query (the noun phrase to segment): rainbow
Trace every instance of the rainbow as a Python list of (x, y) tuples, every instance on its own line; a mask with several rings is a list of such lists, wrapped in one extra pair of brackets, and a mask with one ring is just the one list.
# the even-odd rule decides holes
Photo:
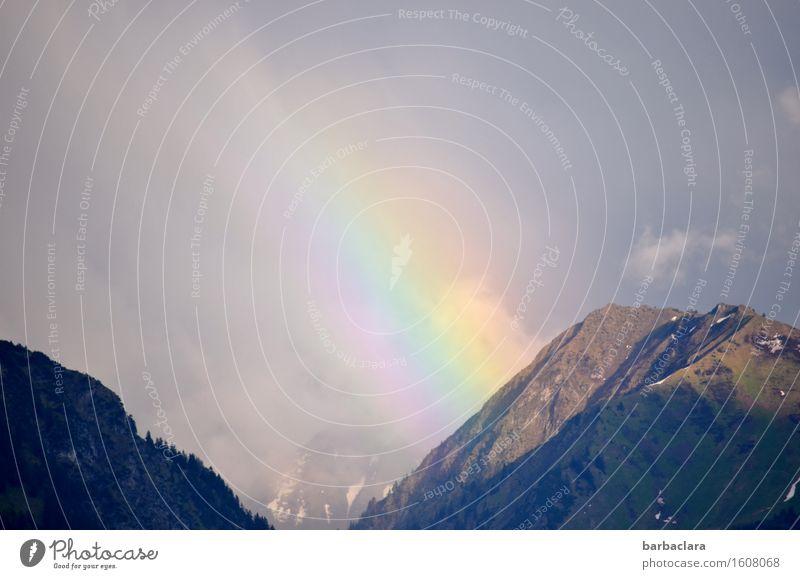
[[(324, 183), (317, 183), (313, 191), (336, 191), (326, 199), (309, 194), (304, 213), (311, 217), (307, 233), (303, 275), (309, 301), (318, 309), (334, 344), (328, 351), (340, 359), (354, 383), (361, 382), (364, 388), (352, 395), (381, 399), (385, 424), (409, 421), (434, 433), (460, 425), (500, 386), (509, 380), (532, 356), (530, 339), (512, 328), (509, 311), (487, 287), (484, 277), (464, 275), (465, 239), (459, 239), (459, 248), (445, 242), (459, 237), (458, 224), (446, 208), (427, 197), (385, 195), (379, 200), (366, 184), (398, 175), (425, 169), (401, 168), (361, 174), (360, 178), (346, 182), (344, 168), (336, 164), (326, 170)], [(343, 184), (334, 189), (325, 187), (332, 181)], [(454, 263), (457, 267), (442, 267), (442, 263)], [(445, 245), (451, 254), (441, 255)], [(392, 191), (388, 183), (381, 190)]]

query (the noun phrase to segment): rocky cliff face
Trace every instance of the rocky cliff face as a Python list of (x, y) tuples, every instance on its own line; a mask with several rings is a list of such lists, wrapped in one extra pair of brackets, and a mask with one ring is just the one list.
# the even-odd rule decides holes
[[(345, 529), (367, 506), (370, 499), (383, 497), (389, 490), (396, 465), (375, 450), (371, 455), (364, 452), (367, 444), (354, 445), (351, 434), (329, 429), (318, 434), (306, 445), (316, 451), (301, 450), (292, 471), (285, 476), (275, 498), (269, 504), (270, 520), (280, 529)], [(416, 463), (409, 457), (409, 464)]]
[(800, 368), (800, 345), (792, 328), (759, 316), (748, 307), (720, 305), (707, 314), (612, 305), (595, 312), (559, 336), (458, 431), (430, 453), (410, 476), (396, 484), (384, 499), (370, 504), (355, 528), (625, 528), (763, 526), (786, 526), (797, 509), (797, 494), (790, 491), (800, 475), (800, 447), (796, 433), (800, 415), (800, 394), (795, 384)]
[(4, 528), (95, 529), (270, 528), (265, 518), (248, 512), (221, 478), (194, 456), (185, 454), (159, 440), (140, 437), (132, 417), (128, 416), (118, 396), (89, 376), (64, 369), (41, 353), (30, 352), (23, 347), (0, 341), (0, 505), (0, 521)]

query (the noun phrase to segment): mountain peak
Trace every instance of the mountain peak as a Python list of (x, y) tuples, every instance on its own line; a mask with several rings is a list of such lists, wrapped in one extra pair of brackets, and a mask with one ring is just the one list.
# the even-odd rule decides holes
[[(387, 528), (555, 527), (659, 528), (668, 525), (717, 528), (766, 524), (800, 466), (800, 446), (787, 443), (800, 419), (800, 397), (792, 386), (800, 368), (800, 346), (789, 327), (769, 320), (743, 305), (718, 304), (709, 313), (609, 304), (588, 314), (584, 320), (563, 332), (537, 354), (535, 361), (496, 393), (477, 414), (425, 458), (414, 473), (396, 485), (385, 499), (372, 503), (356, 528)], [(757, 476), (737, 480), (744, 463)], [(780, 472), (774, 469), (777, 451), (783, 453)], [(558, 502), (544, 517), (540, 505)], [(761, 447), (756, 443), (768, 435), (773, 441)], [(689, 502), (693, 508), (678, 513), (678, 507)], [(743, 506), (740, 496), (751, 497)], [(716, 500), (725, 494), (730, 502)]]

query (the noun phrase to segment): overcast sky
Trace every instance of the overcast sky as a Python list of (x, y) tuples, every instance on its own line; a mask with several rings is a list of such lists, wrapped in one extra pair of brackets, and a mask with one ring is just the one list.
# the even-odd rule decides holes
[[(707, 282), (698, 308), (705, 311), (718, 302), (743, 303), (797, 325), (800, 283), (787, 268), (793, 238), (800, 232), (800, 94), (797, 82), (800, 6), (794, 1), (746, 2), (569, 2), (327, 2), (34, 2), (9, 0), (0, 6), (0, 237), (1, 336), (60, 358), (66, 366), (90, 373), (120, 394), (141, 427), (205, 458), (243, 495), (267, 504), (301, 453), (321, 452), (312, 441), (343, 440), (341, 454), (381, 457), (399, 477), (468, 417), (551, 337), (605, 303), (631, 304), (643, 279), (653, 276), (645, 302), (685, 308), (698, 278)], [(340, 481), (350, 486), (359, 472)]]

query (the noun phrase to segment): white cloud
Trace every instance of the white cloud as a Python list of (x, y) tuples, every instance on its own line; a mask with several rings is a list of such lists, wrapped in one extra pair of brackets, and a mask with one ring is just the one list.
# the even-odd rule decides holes
[(628, 265), (629, 272), (638, 275), (676, 276), (679, 281), (685, 276), (686, 271), (702, 260), (707, 260), (709, 251), (713, 249), (732, 247), (736, 238), (730, 233), (719, 233), (715, 236), (704, 233), (691, 233), (676, 229), (659, 237), (654, 234), (651, 228), (647, 227), (635, 244)]
[(800, 95), (796, 87), (788, 87), (778, 94), (778, 103), (784, 114), (792, 124), (800, 126)]

